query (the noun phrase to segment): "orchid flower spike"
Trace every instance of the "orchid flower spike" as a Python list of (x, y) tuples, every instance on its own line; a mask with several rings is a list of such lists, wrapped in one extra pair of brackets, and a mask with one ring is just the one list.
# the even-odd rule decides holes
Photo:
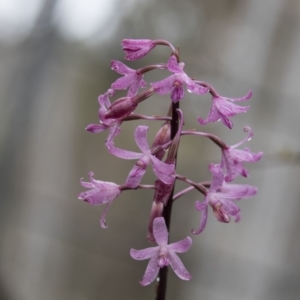
[(140, 283), (140, 284), (144, 286), (148, 285), (153, 282), (158, 274), (160, 268), (170, 265), (176, 274), (180, 279), (186, 280), (190, 280), (191, 276), (179, 258), (176, 253), (183, 253), (189, 250), (192, 244), (192, 239), (188, 237), (180, 241), (168, 245), (168, 231), (163, 217), (156, 217), (153, 222), (153, 235), (156, 242), (159, 246), (144, 249), (140, 250), (131, 249), (130, 252), (131, 257), (136, 260), (141, 260), (150, 259), (144, 275)]

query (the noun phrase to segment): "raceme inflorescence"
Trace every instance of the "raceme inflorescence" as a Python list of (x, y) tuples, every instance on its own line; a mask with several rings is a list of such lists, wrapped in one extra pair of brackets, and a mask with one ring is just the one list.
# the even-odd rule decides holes
[[(144, 275), (140, 283), (144, 285), (148, 285), (155, 280), (161, 268), (170, 265), (178, 277), (184, 280), (189, 280), (191, 276), (176, 253), (182, 253), (188, 251), (192, 244), (192, 239), (188, 237), (175, 243), (169, 243), (168, 238), (172, 203), (179, 198), (194, 189), (203, 194), (202, 200), (196, 200), (195, 209), (201, 213), (199, 225), (191, 233), (198, 236), (205, 228), (207, 223), (209, 206), (215, 217), (219, 222), (228, 223), (233, 218), (237, 223), (240, 219), (240, 210), (236, 201), (254, 196), (257, 192), (257, 188), (249, 185), (231, 183), (239, 176), (248, 177), (248, 172), (244, 164), (259, 161), (263, 153), (252, 153), (249, 148), (237, 149), (240, 145), (250, 140), (254, 134), (249, 126), (244, 128), (246, 136), (242, 141), (230, 146), (217, 136), (209, 133), (195, 130), (184, 130), (184, 118), (183, 111), (179, 109), (179, 102), (185, 97), (185, 88), (191, 93), (198, 95), (211, 94), (211, 110), (205, 119), (199, 116), (196, 123), (198, 127), (203, 126), (208, 123), (219, 121), (230, 129), (234, 126), (231, 118), (238, 114), (247, 112), (250, 106), (240, 106), (235, 103), (249, 100), (252, 95), (251, 91), (241, 98), (229, 98), (222, 96), (208, 83), (191, 78), (184, 70), (184, 63), (180, 61), (179, 50), (167, 41), (163, 40), (135, 39), (123, 39), (122, 44), (126, 59), (130, 61), (142, 58), (158, 45), (167, 46), (172, 50), (168, 62), (144, 66), (136, 70), (130, 68), (120, 61), (113, 60), (110, 68), (123, 76), (111, 84), (110, 88), (98, 98), (99, 106), (98, 115), (100, 123), (87, 125), (86, 130), (93, 133), (109, 131), (105, 144), (107, 150), (113, 155), (122, 159), (134, 160), (133, 166), (123, 184), (98, 180), (94, 179), (94, 173), (90, 172), (88, 181), (81, 180), (81, 185), (88, 190), (79, 193), (78, 198), (92, 205), (106, 205), (100, 220), (101, 227), (107, 228), (105, 219), (110, 204), (125, 190), (148, 189), (154, 190), (153, 202), (150, 214), (147, 237), (149, 241), (157, 245), (141, 250), (130, 249), (130, 256), (137, 260), (150, 259)], [(211, 177), (209, 181), (196, 182), (176, 172), (176, 159), (181, 137), (187, 135), (209, 139), (220, 148), (220, 161), (208, 164)], [(118, 148), (114, 144), (114, 140), (121, 130), (122, 123), (133, 120), (151, 120), (163, 123), (151, 144), (147, 138), (148, 126), (142, 125), (137, 126), (134, 132), (135, 141), (140, 151), (136, 152)], [(170, 109), (167, 115), (155, 116), (136, 114), (135, 109), (139, 104), (154, 95), (170, 95)], [(167, 70), (172, 74), (162, 80), (148, 84), (144, 79), (144, 75), (153, 70)], [(155, 182), (151, 184), (141, 184), (142, 180), (146, 170), (152, 168), (156, 178)], [(181, 180), (189, 186), (176, 194), (173, 193), (176, 180)], [(116, 90), (127, 90), (127, 94), (111, 103), (110, 98), (114, 96)]]

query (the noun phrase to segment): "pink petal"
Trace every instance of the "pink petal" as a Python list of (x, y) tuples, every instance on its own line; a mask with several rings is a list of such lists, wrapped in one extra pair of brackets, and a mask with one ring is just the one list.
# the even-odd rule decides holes
[(98, 97), (98, 101), (101, 107), (105, 107), (107, 108), (111, 106), (111, 101), (110, 103), (109, 97), (113, 96), (115, 92), (113, 91), (115, 90), (109, 89), (105, 94), (101, 95)]
[(226, 195), (226, 198), (235, 199), (237, 200), (242, 198), (254, 196), (257, 192), (257, 188), (252, 186), (246, 185), (234, 184), (230, 184), (224, 183), (222, 187), (220, 189), (220, 193)]
[(150, 260), (148, 264), (144, 275), (141, 281), (140, 280), (140, 284), (144, 286), (148, 285), (154, 281), (158, 274), (160, 268), (157, 263), (159, 252), (157, 252)]
[(183, 253), (187, 251), (188, 251), (192, 244), (192, 239), (189, 237), (186, 238), (180, 241), (167, 245), (168, 251), (173, 251), (177, 253)]
[(108, 128), (110, 127), (104, 124), (90, 124), (84, 129), (92, 133), (98, 133), (103, 131), (107, 129)]
[(104, 183), (102, 187), (96, 187), (90, 190), (80, 193), (78, 196), (79, 199), (87, 202), (92, 205), (99, 205), (104, 204), (113, 200), (121, 193), (117, 185), (113, 186), (113, 183), (108, 183), (112, 185), (106, 185), (108, 186), (104, 187)]
[(153, 234), (155, 238), (156, 243), (160, 246), (166, 246), (168, 242), (168, 231), (166, 226), (165, 221), (163, 217), (158, 217), (154, 219), (153, 224)]
[(210, 192), (214, 192), (221, 187), (224, 181), (224, 175), (222, 170), (220, 166), (220, 165), (211, 163), (209, 166), (209, 170), (211, 171), (213, 179), (212, 177), (212, 180), (211, 185), (209, 190)]
[(141, 126), (137, 126), (136, 131), (135, 129), (134, 137), (137, 144), (141, 151), (145, 154), (149, 154), (150, 152), (149, 144), (148, 143), (147, 136), (148, 126), (139, 125)]
[(193, 234), (197, 235), (201, 233), (205, 228), (207, 223), (208, 213), (208, 206), (206, 200), (205, 201), (204, 203), (199, 202), (201, 201), (196, 201), (195, 205), (197, 210), (202, 211), (200, 223), (199, 228), (197, 230), (193, 229), (192, 232)]
[(196, 83), (185, 74), (184, 79), (184, 81), (187, 86), (188, 91), (199, 95), (202, 95), (208, 92), (209, 89), (200, 85)]
[(177, 85), (179, 86), (175, 86), (171, 93), (171, 98), (174, 104), (175, 103), (176, 103), (184, 97), (184, 91), (182, 85)]
[(151, 86), (155, 88), (155, 90), (158, 94), (163, 95), (170, 93), (173, 89), (174, 87), (173, 85), (176, 78), (176, 74), (175, 76), (174, 74), (160, 81), (152, 83), (150, 83)]
[[(116, 81), (111, 84), (111, 87), (116, 90), (123, 90), (128, 88), (136, 79), (137, 75), (135, 74), (131, 74), (117, 79)], [(130, 95), (126, 95), (129, 96), (130, 98)]]
[(155, 247), (151, 247), (144, 249), (140, 250), (136, 250), (132, 248), (130, 251), (130, 255), (133, 259), (138, 260), (144, 260), (148, 259), (152, 257), (158, 253), (159, 253), (159, 246)]
[(112, 202), (108, 202), (101, 216), (100, 221), (100, 226), (104, 229), (108, 228), (108, 226), (106, 224), (106, 217), (109, 207), (110, 206)]
[(174, 175), (175, 165), (173, 164), (168, 164), (161, 161), (154, 156), (152, 155), (150, 156), (152, 163), (152, 167), (155, 174), (160, 180), (166, 184), (173, 184), (175, 178)]
[(126, 39), (122, 40), (122, 47), (125, 52), (125, 58), (128, 60), (133, 60), (138, 59), (144, 56), (155, 47), (155, 42), (154, 44), (152, 40), (144, 39), (135, 40), (133, 39)]
[(227, 199), (222, 198), (220, 194), (220, 196), (216, 198), (222, 203), (222, 209), (228, 214), (232, 216), (234, 216), (240, 212), (240, 208), (233, 202)]
[(173, 270), (178, 277), (183, 280), (190, 280), (192, 277), (183, 264), (177, 254), (171, 251), (170, 251), (168, 256), (170, 264)]
[(131, 188), (136, 188), (140, 183), (146, 171), (147, 165), (142, 166), (138, 165), (135, 164), (131, 170), (126, 180), (126, 185)]
[(250, 90), (245, 96), (238, 98), (229, 98), (223, 97), (224, 99), (234, 102), (244, 101), (249, 100), (252, 96), (252, 91)]
[(157, 203), (163, 203), (166, 205), (169, 198), (173, 189), (173, 184), (166, 184), (161, 181), (162, 180), (157, 179), (154, 184), (155, 186), (155, 190), (154, 197), (153, 201), (154, 201)]
[(130, 68), (121, 62), (116, 60), (112, 60), (111, 62), (111, 66), (112, 70), (113, 70), (120, 74), (125, 75), (132, 74), (136, 72), (136, 71)]
[(255, 162), (261, 159), (261, 158), (263, 154), (262, 152), (256, 153), (251, 153), (248, 148), (245, 152), (245, 150), (236, 149), (232, 149), (230, 146), (229, 151), (230, 155), (234, 158), (240, 161), (251, 162)]
[(109, 150), (112, 144), (113, 146), (113, 141), (116, 136), (120, 133), (120, 128), (121, 122), (117, 122), (112, 126), (111, 125), (110, 129), (108, 137), (105, 142), (106, 147), (107, 147)]
[(176, 58), (175, 55), (172, 55), (169, 59), (167, 63), (167, 66), (168, 70), (174, 73), (182, 73), (183, 71), (183, 66), (178, 63)]
[(221, 114), (224, 116), (230, 117), (231, 116), (235, 116), (236, 114), (248, 112), (249, 106), (244, 106), (246, 107), (239, 106), (228, 101), (222, 100), (219, 98), (215, 98), (215, 104), (220, 114)]
[(110, 144), (109, 151), (110, 153), (120, 158), (125, 159), (129, 159), (127, 160), (134, 159), (138, 159), (142, 157), (143, 155), (142, 153), (132, 152), (134, 151), (129, 151), (117, 148), (115, 146), (111, 145)]

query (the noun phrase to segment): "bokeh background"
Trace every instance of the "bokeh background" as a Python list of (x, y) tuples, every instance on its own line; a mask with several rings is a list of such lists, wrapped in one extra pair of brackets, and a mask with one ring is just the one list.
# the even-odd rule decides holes
[[(144, 272), (147, 262), (133, 261), (129, 255), (129, 248), (141, 249), (150, 246), (145, 238), (153, 193), (149, 191), (126, 191), (112, 205), (107, 217), (109, 228), (103, 231), (98, 224), (103, 207), (93, 207), (76, 199), (82, 189), (78, 180), (92, 170), (98, 179), (123, 183), (132, 165), (133, 161), (124, 161), (110, 155), (104, 146), (107, 133), (94, 135), (83, 130), (88, 123), (97, 123), (98, 95), (103, 93), (119, 75), (110, 70), (110, 60), (116, 59), (124, 61), (120, 43), (123, 38), (135, 38), (166, 39), (181, 48), (181, 60), (186, 63), (185, 70), (189, 75), (211, 83), (223, 96), (238, 97), (253, 89), (250, 112), (234, 118), (234, 129), (230, 130), (218, 123), (201, 128), (220, 136), (230, 145), (244, 138), (243, 126), (248, 125), (254, 129), (254, 139), (247, 145), (255, 152), (264, 151), (265, 155), (260, 163), (249, 165), (250, 178), (236, 181), (259, 186), (259, 193), (255, 198), (241, 201), (242, 219), (240, 223), (223, 224), (216, 221), (211, 212), (206, 230), (199, 236), (193, 237), (193, 248), (180, 257), (194, 278), (188, 282), (181, 281), (170, 270), (168, 299), (292, 300), (300, 298), (299, 178), (300, 122), (299, 118), (300, 26), (300, 0), (76, 0), (0, 0), (0, 196), (0, 300), (33, 300), (154, 299), (155, 284), (142, 288), (138, 283)], [(206, 139), (183, 137), (180, 149), (178, 171), (196, 181), (209, 180), (208, 163), (218, 161), (220, 157), (219, 149)], [(172, 219), (171, 242), (190, 236), (190, 230), (198, 226), (199, 214), (194, 208), (194, 200), (203, 199), (198, 193), (193, 191), (174, 204)], [(188, 95), (181, 105), (185, 115), (186, 128), (200, 128), (195, 118), (200, 115), (205, 118), (210, 107), (210, 96)], [(170, 98), (156, 96), (138, 106), (139, 112), (150, 114), (166, 114)], [(132, 132), (139, 122), (127, 122), (116, 140), (117, 146), (137, 151)], [(127, 65), (136, 68), (156, 62), (166, 62), (170, 52), (166, 47), (154, 49), (147, 57)], [(153, 138), (161, 123), (141, 122), (150, 126), (149, 141)], [(147, 81), (155, 81), (167, 75), (157, 72), (146, 76)], [(150, 169), (143, 182), (151, 183), (154, 177)], [(179, 183), (177, 191), (186, 186)]]

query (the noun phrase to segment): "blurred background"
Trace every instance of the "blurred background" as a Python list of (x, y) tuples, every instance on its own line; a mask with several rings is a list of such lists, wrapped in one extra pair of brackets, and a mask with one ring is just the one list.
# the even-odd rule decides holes
[[(248, 145), (253, 152), (264, 151), (265, 155), (260, 163), (249, 165), (250, 178), (236, 181), (258, 186), (259, 192), (256, 197), (241, 201), (242, 219), (239, 223), (224, 224), (217, 222), (210, 211), (207, 229), (199, 236), (193, 236), (193, 247), (180, 257), (194, 278), (188, 282), (182, 281), (169, 271), (168, 299), (277, 300), (275, 299), (300, 299), (300, 239), (298, 234), (300, 206), (299, 192), (300, 110), (299, 98), (300, 46), (300, 1), (296, 0), (162, 0), (0, 0), (0, 175), (1, 206), (0, 229), (0, 300), (15, 300), (154, 299), (155, 284), (142, 288), (138, 282), (142, 277), (148, 261), (136, 262), (128, 256), (130, 248), (142, 249), (149, 246), (146, 233), (153, 191), (125, 191), (112, 205), (107, 216), (108, 230), (101, 229), (98, 222), (104, 207), (94, 207), (77, 200), (77, 194), (84, 190), (78, 182), (81, 177), (87, 178), (88, 171), (94, 171), (97, 179), (123, 183), (134, 162), (122, 160), (111, 156), (103, 145), (108, 132), (93, 135), (83, 129), (90, 123), (97, 123), (98, 95), (104, 93), (119, 76), (110, 70), (111, 59), (121, 60), (134, 69), (148, 64), (167, 61), (170, 51), (164, 47), (154, 49), (147, 57), (135, 62), (125, 62), (120, 43), (123, 38), (166, 39), (181, 49), (181, 60), (185, 62), (185, 71), (191, 76), (210, 83), (224, 96), (239, 97), (253, 90), (249, 113), (234, 117), (234, 127), (231, 131), (219, 123), (200, 127), (196, 120), (198, 116), (206, 117), (211, 103), (210, 96), (197, 97), (189, 93), (181, 104), (185, 117), (186, 128), (195, 128), (219, 135), (231, 146), (244, 137), (243, 126), (248, 125), (254, 129), (254, 138)], [(179, 152), (178, 172), (196, 181), (209, 180), (208, 164), (220, 160), (220, 150), (208, 140), (194, 137), (183, 137)], [(202, 195), (192, 191), (174, 204), (170, 238), (172, 242), (186, 237), (199, 223), (199, 214), (194, 208), (194, 201), (203, 199)], [(153, 139), (161, 123), (135, 121), (126, 123), (116, 141), (117, 146), (134, 151), (138, 150), (133, 138), (134, 128), (139, 124), (150, 125), (149, 140)], [(155, 96), (139, 105), (138, 111), (145, 114), (166, 114), (170, 102), (169, 97)], [(167, 73), (155, 72), (146, 76), (148, 83), (164, 78)], [(154, 176), (150, 168), (142, 183), (153, 183)], [(177, 191), (187, 186), (178, 183)], [(119, 91), (115, 99), (125, 94)]]

